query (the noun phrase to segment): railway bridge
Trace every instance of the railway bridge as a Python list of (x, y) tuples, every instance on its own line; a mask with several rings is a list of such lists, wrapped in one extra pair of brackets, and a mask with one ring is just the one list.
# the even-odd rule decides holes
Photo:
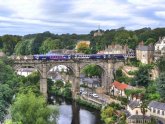
[(80, 84), (80, 73), (83, 68), (88, 65), (93, 64), (97, 65), (98, 66), (102, 69), (101, 84), (101, 86), (105, 87), (108, 92), (109, 86), (112, 82), (114, 78), (113, 75), (113, 71), (124, 65), (124, 59), (123, 61), (119, 60), (98, 60), (86, 60), (88, 59), (80, 60), (76, 60), (58, 61), (51, 60), (47, 61), (39, 60), (27, 59), (27, 57), (23, 57), (23, 56), (21, 57), (12, 57), (12, 58), (14, 61), (14, 69), (17, 70), (23, 67), (28, 66), (33, 67), (38, 70), (38, 71), (40, 74), (40, 92), (43, 93), (44, 96), (47, 97), (47, 79), (49, 70), (56, 66), (63, 65), (67, 67), (70, 71), (72, 71), (74, 78), (72, 84), (72, 94), (73, 98), (76, 98), (77, 94), (79, 94)]

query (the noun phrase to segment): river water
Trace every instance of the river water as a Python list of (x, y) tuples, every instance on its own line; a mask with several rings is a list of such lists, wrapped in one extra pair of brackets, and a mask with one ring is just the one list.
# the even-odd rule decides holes
[(100, 112), (94, 109), (89, 108), (85, 107), (79, 105), (75, 102), (68, 101), (62, 98), (56, 97), (54, 101), (57, 104), (59, 104), (59, 116), (57, 120), (57, 124), (101, 124), (100, 116)]

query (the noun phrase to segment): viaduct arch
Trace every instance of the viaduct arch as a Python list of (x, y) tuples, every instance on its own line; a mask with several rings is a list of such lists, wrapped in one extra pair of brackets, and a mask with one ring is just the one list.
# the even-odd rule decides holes
[(16, 71), (19, 67), (20, 68), (23, 66), (29, 66), (33, 67), (39, 71), (40, 75), (40, 92), (43, 93), (44, 96), (47, 97), (47, 79), (48, 73), (50, 69), (56, 66), (63, 65), (67, 67), (73, 71), (74, 79), (72, 79), (72, 94), (73, 98), (76, 98), (77, 94), (79, 94), (80, 82), (80, 73), (83, 68), (88, 65), (93, 64), (94, 64), (102, 68), (103, 72), (102, 76), (101, 77), (102, 86), (104, 86), (108, 92), (109, 86), (112, 82), (114, 78), (113, 76), (113, 72), (114, 68), (116, 70), (120, 67), (124, 65), (124, 62), (120, 60), (121, 61), (105, 60), (77, 60), (59, 61), (52, 61), (54, 60), (47, 61), (23, 59), (26, 57), (24, 57), (21, 59), (17, 59), (18, 57), (17, 58), (13, 58), (14, 62), (14, 67), (13, 67)]

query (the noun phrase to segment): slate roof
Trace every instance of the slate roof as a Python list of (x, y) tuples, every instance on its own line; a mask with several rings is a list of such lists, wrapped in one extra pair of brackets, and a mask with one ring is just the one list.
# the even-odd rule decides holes
[(129, 119), (138, 119), (136, 120), (141, 119), (150, 120), (152, 118), (148, 116), (138, 115), (132, 115), (127, 118)]
[(165, 103), (163, 103), (155, 101), (151, 101), (149, 104), (150, 109), (151, 107), (162, 110), (165, 110)]
[(132, 110), (133, 109), (137, 107), (140, 106), (140, 102), (136, 100), (133, 101), (132, 100), (129, 104), (129, 106)]
[(135, 49), (143, 51), (153, 51), (154, 49), (154, 47), (152, 46), (139, 46)]

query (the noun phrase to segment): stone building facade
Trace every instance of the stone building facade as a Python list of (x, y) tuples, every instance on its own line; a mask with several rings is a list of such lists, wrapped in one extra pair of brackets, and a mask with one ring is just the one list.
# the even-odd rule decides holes
[(129, 50), (127, 45), (121, 46), (123, 45), (115, 44), (111, 44), (113, 45), (109, 45), (106, 49), (105, 47), (105, 50), (97, 52), (99, 53), (97, 54), (127, 54)]
[(127, 119), (127, 123), (130, 124), (146, 124), (151, 122), (150, 112), (149, 109), (146, 109), (146, 111), (145, 115), (142, 114), (141, 109), (141, 101), (139, 100), (132, 100), (134, 101), (130, 101), (130, 102), (127, 106), (127, 111), (128, 111), (130, 115)]
[(165, 103), (163, 103), (155, 101), (151, 101), (148, 106), (148, 107), (150, 110), (150, 112), (151, 116), (152, 116), (161, 121), (164, 123), (165, 123)]
[(148, 45), (149, 46), (144, 45), (143, 41), (141, 42), (140, 42), (136, 49), (136, 57), (138, 61), (139, 59), (142, 63), (147, 64), (149, 64), (153, 62), (154, 56), (154, 46), (152, 44)]
[(162, 37), (160, 37), (158, 41), (155, 43), (154, 48), (154, 60), (157, 61), (161, 56), (165, 55), (165, 37), (160, 38)]

